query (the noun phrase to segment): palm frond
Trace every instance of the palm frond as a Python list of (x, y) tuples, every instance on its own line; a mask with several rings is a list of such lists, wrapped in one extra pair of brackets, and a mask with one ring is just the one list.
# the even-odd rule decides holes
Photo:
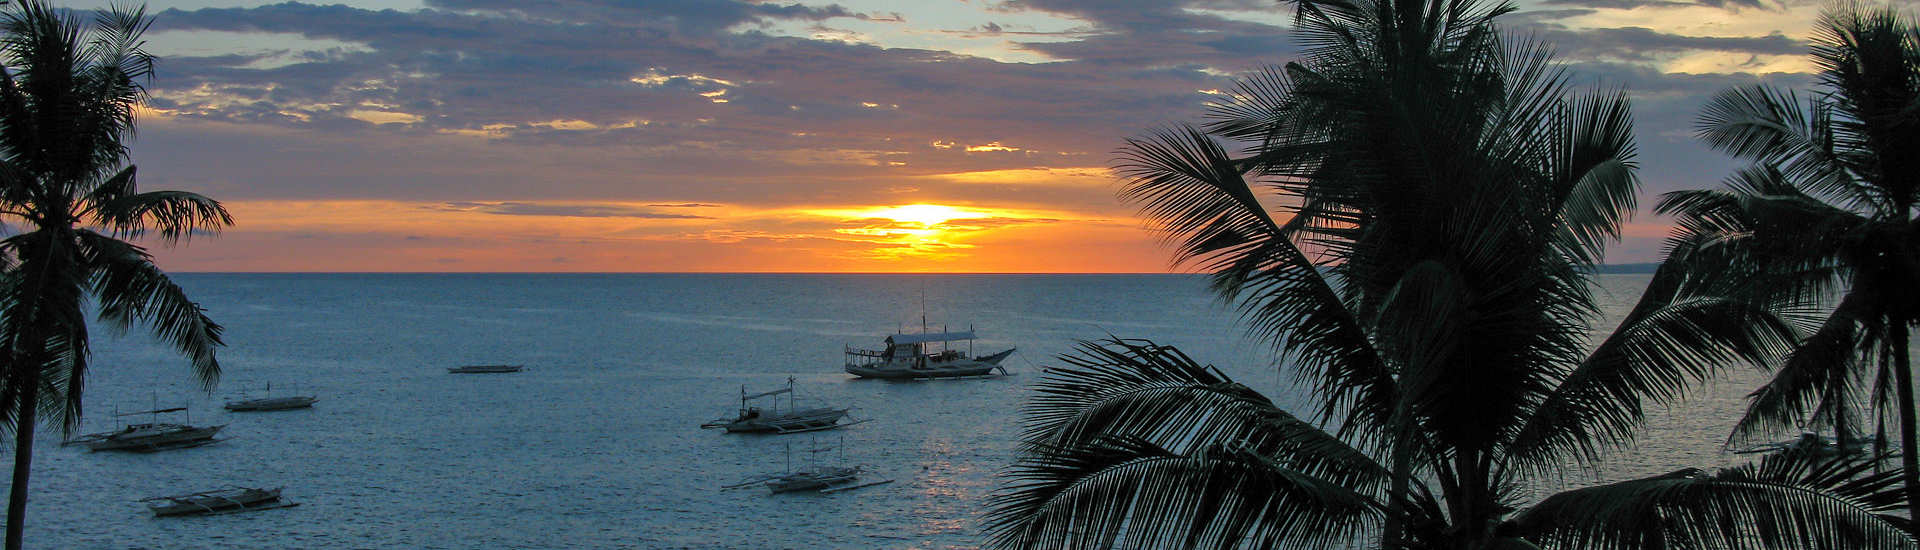
[(1826, 10), (1815, 24), (1811, 41), (1814, 64), (1821, 69), (1818, 80), (1832, 92), (1826, 95), (1837, 115), (1828, 124), (1831, 147), (1836, 150), (1839, 164), (1860, 180), (1861, 192), (1871, 195), (1872, 210), (1887, 212), (1920, 199), (1920, 182), (1912, 175), (1920, 164), (1909, 152), (1920, 135), (1920, 67), (1920, 42), (1915, 41), (1916, 22), (1889, 6), (1838, 5)]
[(1620, 228), (1637, 205), (1637, 180), (1630, 103), (1622, 91), (1608, 94), (1591, 94), (1572, 100), (1569, 146), (1558, 157), (1554, 176), (1561, 182), (1555, 186), (1564, 189), (1560, 217), (1571, 242), (1565, 248), (1576, 261), (1589, 265), (1599, 263), (1606, 241), (1620, 238)]
[(152, 230), (157, 232), (164, 243), (171, 245), (187, 239), (198, 233), (213, 234), (233, 224), (233, 218), (220, 202), (195, 193), (180, 191), (154, 191), (115, 197), (96, 205), (96, 217), (102, 226), (111, 229), (116, 236), (136, 238)]
[(1147, 341), (1116, 339), (1079, 343), (1079, 353), (1060, 357), (1067, 366), (1049, 367), (1026, 408), (1027, 429), (1022, 448), (1032, 452), (1083, 445), (1113, 437), (1135, 438), (1178, 453), (1224, 444), (1240, 445), (1298, 470), (1365, 492), (1373, 491), (1386, 472), (1367, 455), (1334, 436), (1276, 407), (1265, 397), (1208, 366), (1200, 365), (1173, 347)]
[(1804, 182), (1809, 194), (1845, 204), (1855, 204), (1864, 200), (1833, 142), (1830, 107), (1820, 99), (1807, 100), (1807, 108), (1801, 109), (1797, 95), (1760, 85), (1727, 89), (1710, 100), (1696, 124), (1697, 135), (1709, 145), (1758, 164), (1776, 167), (1795, 180)]
[(1860, 328), (1866, 314), (1862, 296), (1850, 294), (1844, 297), (1820, 329), (1803, 339), (1788, 355), (1767, 383), (1750, 394), (1748, 407), (1729, 437), (1729, 441), (1740, 441), (1798, 425), (1809, 420), (1809, 413), (1819, 403), (1828, 398), (1846, 399), (1845, 395), (1829, 395), (1840, 386), (1851, 386), (1859, 362)]
[(1742, 300), (1690, 294), (1680, 266), (1663, 264), (1656, 272), (1640, 300), (1614, 331), (1538, 406), (1506, 451), (1515, 464), (1538, 471), (1558, 466), (1556, 459), (1569, 455), (1588, 461), (1596, 460), (1604, 446), (1631, 441), (1651, 404), (1670, 404), (1680, 397), (1686, 387), (1739, 360), (1758, 365), (1790, 348), (1794, 341), (1793, 327), (1767, 309)]
[(82, 419), (85, 382), (90, 362), (90, 345), (87, 325), (83, 323), (74, 323), (49, 334), (45, 347), (47, 359), (40, 377), (45, 395), (37, 401), (40, 410), (38, 418), (59, 426), (63, 434), (70, 434), (79, 428)]
[(138, 321), (149, 325), (155, 335), (189, 358), (194, 376), (207, 388), (214, 387), (221, 373), (215, 350), (224, 344), (221, 338), (223, 327), (208, 317), (204, 309), (187, 297), (185, 292), (152, 263), (150, 255), (139, 247), (91, 231), (79, 230), (77, 239), (83, 247), (89, 272), (86, 280), (99, 303), (101, 320), (123, 329)]
[(11, 294), (0, 303), (7, 307), (0, 315), (0, 350), (4, 350), (10, 368), (36, 370), (32, 375), (15, 371), (9, 372), (4, 404), (10, 409), (5, 413), (10, 421), (24, 411), (11, 409), (22, 404), (29, 385), (38, 389), (33, 401), (41, 417), (56, 420), (67, 430), (77, 427), (80, 404), (66, 401), (72, 388), (83, 387), (88, 348), (84, 315), (81, 311), (83, 296), (80, 288), (61, 282), (83, 279), (81, 252), (57, 230), (41, 229), (0, 239), (0, 249), (31, 260), (33, 269), (12, 269), (5, 288)]
[(1742, 300), (1769, 309), (1804, 333), (1819, 330), (1831, 296), (1856, 273), (1848, 259), (1862, 242), (1861, 235), (1873, 222), (1852, 212), (1828, 205), (1806, 194), (1779, 171), (1767, 166), (1755, 166), (1740, 170), (1726, 181), (1726, 190), (1693, 190), (1670, 193), (1663, 197), (1657, 211), (1675, 216), (1676, 228), (1669, 240), (1666, 262), (1686, 271), (1689, 283), (1700, 294)]
[[(1157, 132), (1146, 138), (1129, 139), (1118, 171), (1130, 179), (1120, 196), (1141, 205), (1142, 214), (1179, 242), (1181, 259), (1199, 262), (1214, 271), (1213, 287), (1226, 300), (1239, 302), (1253, 332), (1276, 344), (1300, 373), (1333, 399), (1320, 411), (1323, 418), (1338, 414), (1384, 420), (1393, 391), (1392, 380), (1358, 323), (1342, 303), (1323, 272), (1308, 259), (1267, 212), (1235, 161), (1210, 137), (1190, 127)], [(1341, 425), (1359, 427), (1382, 424), (1354, 421)], [(1276, 337), (1284, 330), (1289, 336), (1283, 340)]]
[(1696, 469), (1558, 493), (1526, 509), (1501, 527), (1505, 533), (1524, 537), (1549, 547), (1601, 550), (1659, 548), (1731, 548), (1798, 549), (1806, 548), (1911, 549), (1918, 545), (1905, 529), (1904, 509), (1897, 470), (1876, 470), (1877, 461), (1853, 461), (1796, 454), (1766, 456), (1759, 464), (1730, 468), (1711, 475)]
[(1378, 508), (1369, 498), (1337, 484), (1291, 468), (1239, 446), (1219, 445), (1180, 455), (1138, 439), (1116, 438), (1065, 448), (1048, 449), (1028, 456), (1006, 475), (1012, 484), (994, 497), (986, 521), (990, 547), (1001, 548), (1100, 548), (1128, 547), (1233, 548), (1248, 547), (1294, 549), (1323, 548), (1357, 535)]

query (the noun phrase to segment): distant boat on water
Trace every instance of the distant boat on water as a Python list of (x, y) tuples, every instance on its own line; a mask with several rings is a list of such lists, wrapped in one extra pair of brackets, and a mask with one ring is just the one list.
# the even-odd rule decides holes
[(212, 515), (297, 506), (299, 504), (281, 499), (282, 488), (267, 489), (238, 487), (169, 496), (151, 497), (144, 500), (154, 515), (158, 517), (196, 515)]
[[(843, 424), (839, 423), (852, 409), (824, 407), (799, 408), (793, 396), (795, 380), (790, 376), (787, 387), (749, 395), (744, 385), (741, 387), (740, 406), (736, 417), (717, 419), (701, 425), (703, 429), (723, 429), (730, 433), (766, 433), (781, 434), (807, 432), (838, 428), (860, 423), (865, 420)], [(754, 399), (769, 398), (770, 407), (765, 408), (751, 405)], [(788, 395), (788, 409), (781, 411), (779, 397), (782, 393)]]
[[(722, 487), (724, 489), (734, 489), (763, 484), (773, 494), (796, 492), (814, 492), (826, 494), (891, 483), (893, 479), (883, 479), (861, 482), (861, 476), (866, 470), (863, 465), (845, 465), (844, 444), (842, 440), (840, 463), (835, 465), (816, 465), (796, 470), (792, 468), (792, 450), (790, 446), (786, 450), (787, 469), (784, 473), (767, 475)], [(819, 453), (831, 450), (830, 448), (815, 448), (806, 450), (812, 453)]]
[[(950, 332), (889, 335), (884, 341), (884, 349), (879, 351), (845, 347), (845, 371), (863, 378), (898, 379), (927, 379), (990, 376), (996, 371), (1003, 376), (1007, 371), (999, 364), (1018, 349), (1012, 348), (988, 355), (976, 357), (971, 356), (972, 341), (977, 337), (972, 330), (962, 332)], [(967, 341), (967, 350), (955, 349), (952, 342)]]
[(817, 466), (786, 474), (765, 482), (771, 493), (779, 493), (805, 491), (832, 492), (835, 488), (857, 484), (862, 469), (858, 466)]
[[(313, 403), (317, 401), (317, 396), (296, 396), (266, 397), (229, 401), (223, 406), (226, 410), (236, 412), (256, 412), (286, 410), (312, 407)], [(271, 393), (271, 385), (267, 385), (267, 391)]]
[(449, 373), (460, 374), (497, 373), (508, 373), (519, 372), (523, 370), (523, 365), (465, 365), (467, 366), (451, 367), (447, 369)]
[(224, 406), (227, 410), (237, 412), (257, 412), (309, 408), (318, 400), (316, 396), (286, 396), (249, 399), (228, 402)]
[[(78, 444), (87, 446), (90, 451), (111, 451), (148, 452), (193, 447), (220, 442), (215, 437), (226, 425), (206, 426), (159, 422), (128, 424), (119, 430), (84, 435), (65, 441), (66, 445)], [(120, 417), (144, 414), (154, 415), (187, 411), (186, 407), (176, 407), (114, 415)]]

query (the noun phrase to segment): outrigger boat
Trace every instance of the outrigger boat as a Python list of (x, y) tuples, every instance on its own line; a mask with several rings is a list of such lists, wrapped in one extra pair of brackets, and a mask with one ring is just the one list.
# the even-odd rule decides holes
[[(793, 397), (794, 379), (790, 376), (788, 387), (749, 395), (744, 384), (741, 388), (740, 409), (734, 418), (717, 419), (700, 425), (705, 429), (723, 429), (730, 433), (766, 433), (781, 434), (807, 432), (838, 428), (865, 422), (860, 420), (843, 424), (839, 421), (846, 417), (851, 409), (819, 407), (800, 409)], [(770, 407), (766, 409), (750, 405), (753, 399), (770, 398)], [(788, 393), (788, 410), (781, 412), (779, 396)]]
[[(971, 329), (963, 332), (951, 332), (889, 335), (885, 340), (885, 349), (881, 351), (861, 349), (845, 346), (846, 372), (865, 378), (898, 379), (923, 379), (991, 376), (996, 371), (1001, 375), (1007, 374), (1006, 369), (999, 364), (1015, 352), (1017, 347), (975, 358), (971, 355), (972, 341), (977, 337)], [(967, 351), (953, 348), (951, 342), (967, 341)]]
[[(193, 447), (224, 441), (213, 437), (226, 425), (206, 426), (194, 426), (186, 424), (151, 422), (139, 424), (130, 424), (117, 431), (89, 434), (65, 441), (63, 445), (80, 444), (87, 446), (90, 451), (114, 451), (147, 452)], [(113, 415), (119, 417), (143, 414), (154, 414), (188, 411), (185, 407), (178, 407)]]
[(447, 369), (449, 373), (460, 374), (493, 373), (508, 373), (519, 372), (524, 369), (523, 365), (466, 365), (468, 366), (452, 367)]
[[(223, 406), (226, 410), (236, 412), (252, 412), (286, 410), (311, 407), (317, 400), (317, 396), (284, 396), (282, 397), (267, 397), (230, 401)], [(267, 385), (267, 390), (271, 392), (271, 386)]]
[(151, 497), (143, 500), (156, 517), (195, 515), (212, 515), (297, 506), (299, 504), (281, 499), (281, 488), (266, 489), (239, 487), (230, 487), (222, 489), (171, 496)]
[(285, 410), (311, 407), (313, 403), (317, 401), (317, 397), (311, 396), (289, 396), (285, 397), (276, 397), (249, 399), (229, 402), (224, 405), (227, 410), (237, 412), (255, 412)]
[(862, 468), (858, 466), (818, 466), (790, 473), (765, 482), (771, 493), (810, 491), (826, 493), (837, 492), (837, 487), (847, 487), (857, 485)]
[[(792, 470), (791, 447), (787, 448), (787, 472), (780, 474), (773, 474), (722, 487), (722, 489), (734, 489), (764, 484), (771, 494), (794, 492), (814, 492), (826, 494), (891, 483), (892, 478), (861, 482), (860, 477), (865, 471), (862, 465), (814, 466), (796, 471)], [(815, 448), (807, 451), (817, 453), (831, 450), (826, 448)], [(844, 462), (844, 440), (841, 445), (841, 461)]]

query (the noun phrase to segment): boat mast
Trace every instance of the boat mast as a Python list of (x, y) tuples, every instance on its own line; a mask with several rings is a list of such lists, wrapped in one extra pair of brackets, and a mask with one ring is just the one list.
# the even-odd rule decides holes
[[(789, 397), (789, 411), (797, 409), (797, 398), (794, 390), (795, 380), (793, 376), (789, 376), (789, 385), (787, 393)], [(778, 398), (776, 394), (773, 399), (774, 403), (774, 411), (777, 417), (778, 409)]]

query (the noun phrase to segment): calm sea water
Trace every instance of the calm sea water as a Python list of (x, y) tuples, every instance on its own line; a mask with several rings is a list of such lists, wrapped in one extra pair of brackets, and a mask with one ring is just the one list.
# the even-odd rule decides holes
[[(594, 548), (965, 548), (977, 546), (984, 502), (997, 485), (995, 474), (1010, 464), (1028, 384), (1076, 340), (1116, 335), (1170, 343), (1287, 403), (1298, 399), (1261, 345), (1249, 342), (1196, 275), (365, 275), (180, 274), (175, 276), (228, 330), (222, 383), (211, 395), (195, 388), (182, 361), (140, 333), (117, 337), (99, 328), (84, 432), (111, 429), (110, 413), (189, 404), (192, 422), (228, 424), (222, 444), (146, 455), (88, 453), (83, 448), (42, 445), (37, 451), (27, 537), (38, 548)], [(977, 328), (976, 352), (1020, 348), (1007, 364), (1016, 376), (964, 381), (904, 382), (856, 380), (840, 371), (842, 345), (875, 346), (886, 333), (919, 330), (921, 303), (934, 328)], [(1755, 375), (1707, 386), (1681, 409), (1658, 413), (1646, 438), (1596, 472), (1571, 472), (1561, 486), (1729, 463), (1717, 448)], [(793, 376), (803, 402), (849, 406), (869, 422), (842, 430), (785, 436), (726, 435), (696, 426), (734, 411), (739, 391), (779, 388)], [(763, 490), (720, 490), (723, 485), (815, 461), (841, 453), (895, 483), (832, 495), (769, 495)], [(138, 498), (228, 485), (283, 487), (296, 508), (205, 518), (151, 519)], [(218, 405), (271, 385), (275, 394), (312, 393), (321, 399), (312, 410), (229, 415)], [(1620, 314), (1646, 282), (1642, 274), (1600, 277), (1609, 313)], [(527, 372), (501, 375), (448, 375), (444, 367), (476, 363), (525, 363)]]

